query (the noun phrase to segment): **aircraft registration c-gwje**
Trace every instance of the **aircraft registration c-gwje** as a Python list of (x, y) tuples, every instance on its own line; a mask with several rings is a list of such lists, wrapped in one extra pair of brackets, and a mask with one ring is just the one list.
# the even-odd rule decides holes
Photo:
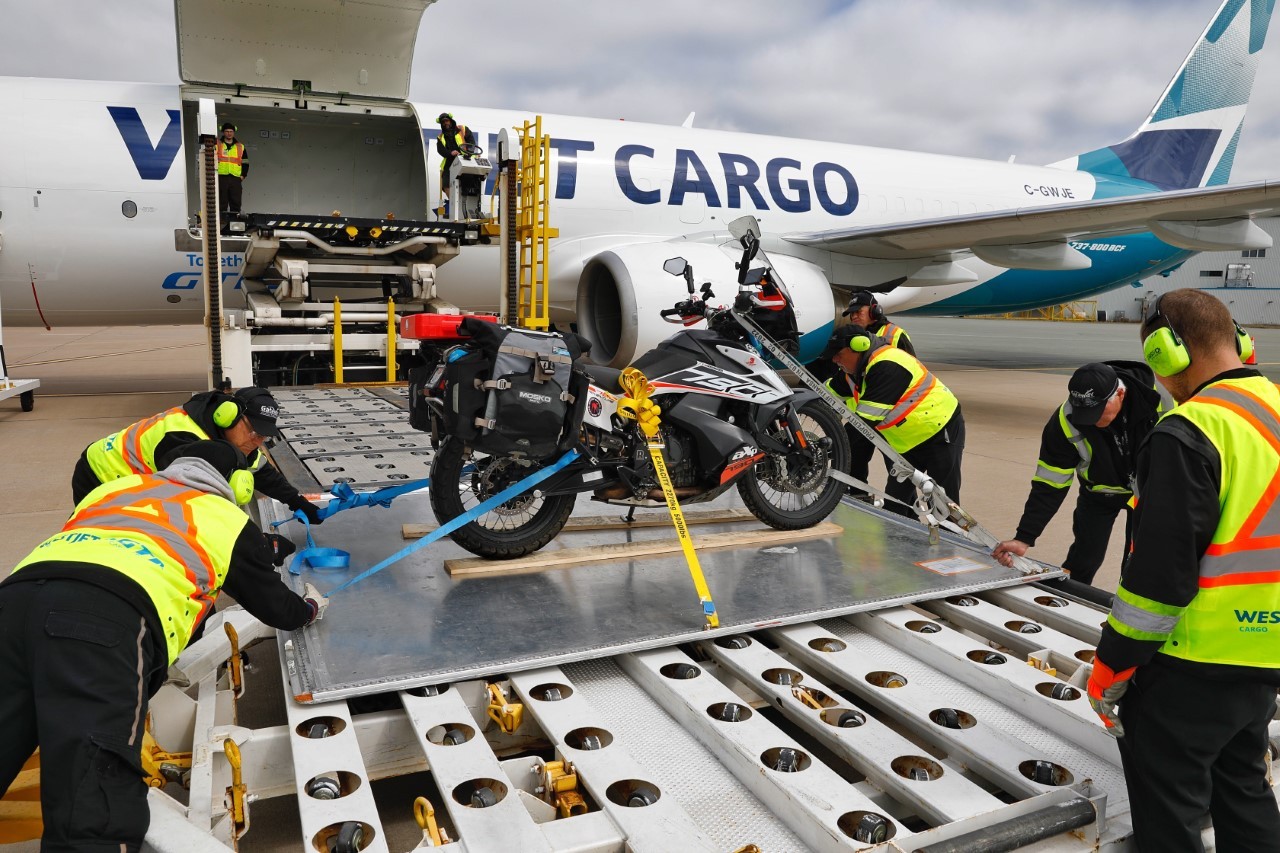
[[(657, 313), (680, 297), (679, 284), (661, 270), (664, 259), (682, 255), (713, 281), (731, 280), (738, 245), (727, 232), (728, 221), (749, 213), (760, 221), (764, 246), (794, 298), (803, 360), (815, 358), (829, 334), (839, 301), (856, 289), (871, 289), (889, 312), (940, 314), (995, 313), (1059, 304), (1170, 271), (1197, 251), (1269, 248), (1270, 238), (1251, 218), (1280, 211), (1280, 186), (1273, 182), (1227, 185), (1274, 4), (1225, 0), (1147, 117), (1128, 139), (1044, 167), (674, 126), (544, 115), (543, 130), (551, 136), (550, 193), (555, 239), (549, 252), (551, 319), (572, 323), (593, 342), (596, 361), (619, 367), (672, 333)], [(450, 110), (492, 154), (500, 131), (530, 118), (516, 112), (406, 100), (418, 23), (432, 0), (408, 0), (390, 7), (329, 0), (261, 4), (251, 42), (199, 0), (176, 0), (181, 86), (0, 77), (0, 289), (7, 324), (131, 324), (196, 322), (203, 316), (202, 259), (188, 231), (198, 207), (196, 140), (201, 100), (215, 105), (218, 121), (232, 121), (249, 150), (251, 171), (244, 185), (244, 208), (304, 219), (341, 211), (344, 216), (433, 222), (441, 194), (436, 115)], [(492, 309), (497, 301), (498, 248), (480, 245), (450, 258), (434, 272), (438, 295), (465, 310)], [(240, 282), (246, 259), (232, 239), (223, 250), (225, 304), (229, 309), (261, 306)], [(298, 44), (282, 34), (313, 31), (299, 18), (323, 18), (326, 44)], [(312, 278), (313, 300), (342, 281)], [(268, 366), (282, 382), (284, 362)]]

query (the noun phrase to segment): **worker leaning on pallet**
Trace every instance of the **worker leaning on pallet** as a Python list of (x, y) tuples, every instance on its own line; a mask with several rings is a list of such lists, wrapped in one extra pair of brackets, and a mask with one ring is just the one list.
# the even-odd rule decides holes
[(1276, 486), (1280, 481), (1280, 390), (1257, 371), (1241, 365), (1245, 337), (1220, 300), (1200, 290), (1174, 290), (1154, 302), (1142, 326), (1145, 358), (1178, 404), (1156, 426), (1136, 457), (1138, 494), (1132, 550), (1101, 637), (1088, 687), (1089, 700), (1119, 743), (1139, 851), (1200, 851), (1202, 819), (1211, 815), (1219, 851), (1280, 851), (1280, 811), (1266, 777), (1267, 738), (1280, 684), (1280, 646), (1274, 624), (1280, 611), (1280, 510)]
[(1060, 508), (1075, 476), (1079, 474), (1080, 486), (1072, 522), (1073, 541), (1062, 564), (1074, 580), (1090, 585), (1104, 559), (1115, 520), (1122, 511), (1126, 513), (1126, 553), (1131, 529), (1130, 502), (1133, 496), (1133, 456), (1154, 426), (1163, 407), (1151, 367), (1135, 361), (1111, 361), (1086, 364), (1074, 372), (1068, 383), (1068, 399), (1052, 413), (1043, 431), (1036, 471), (1014, 538), (1000, 542), (992, 553), (1003, 565), (1012, 566), (1012, 555), (1024, 556)]
[(319, 507), (302, 496), (270, 462), (260, 449), (267, 439), (282, 436), (276, 422), (279, 410), (276, 401), (266, 389), (246, 386), (233, 394), (216, 391), (198, 393), (184, 404), (133, 424), (88, 446), (76, 464), (72, 478), (73, 500), (77, 504), (97, 486), (123, 476), (156, 472), (156, 459), (168, 456), (184, 444), (209, 439), (225, 439), (237, 447), (248, 459), (258, 491), (279, 501), (292, 510), (302, 512), (311, 524), (320, 524)]
[(294, 548), (283, 536), (266, 537), (238, 506), (252, 498), (253, 486), (243, 455), (227, 441), (202, 441), (183, 446), (154, 473), (121, 477), (99, 487), (80, 503), (60, 532), (35, 548), (0, 585), (0, 783), (1, 797), (38, 745), (41, 751), (41, 799), (44, 827), (42, 850), (138, 850), (149, 825), (149, 813), (140, 753), (148, 702), (223, 588), (260, 620), (277, 629), (294, 630), (321, 618), (328, 600), (308, 583), (302, 598), (288, 588), (274, 569)]

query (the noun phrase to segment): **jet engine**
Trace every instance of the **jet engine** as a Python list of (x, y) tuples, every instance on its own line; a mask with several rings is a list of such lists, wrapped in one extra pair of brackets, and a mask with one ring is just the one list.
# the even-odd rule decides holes
[[(738, 290), (735, 263), (742, 253), (736, 242), (728, 241), (721, 245), (677, 241), (631, 244), (600, 252), (588, 260), (580, 277), (577, 295), (577, 330), (593, 343), (592, 360), (618, 369), (627, 366), (639, 355), (683, 328), (663, 320), (658, 314), (688, 297), (684, 279), (664, 273), (663, 263), (670, 258), (683, 257), (692, 265), (697, 287), (708, 280), (713, 284), (714, 303), (731, 304)], [(834, 321), (834, 302), (828, 280), (819, 267), (802, 260), (774, 253), (768, 259), (790, 293), (800, 335), (800, 359), (807, 361), (817, 357), (830, 335)], [(706, 327), (701, 321), (694, 328)]]

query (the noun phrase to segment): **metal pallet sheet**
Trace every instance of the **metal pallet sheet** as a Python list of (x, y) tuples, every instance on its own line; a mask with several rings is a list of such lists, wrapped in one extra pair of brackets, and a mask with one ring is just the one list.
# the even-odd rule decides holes
[[(923, 529), (885, 514), (842, 504), (831, 518), (845, 529), (842, 535), (774, 546), (734, 548), (704, 552), (700, 559), (720, 612), (721, 628), (707, 632), (683, 556), (619, 559), (529, 574), (451, 579), (443, 569), (443, 560), (466, 553), (449, 540), (434, 543), (335, 597), (324, 621), (295, 634), (300, 661), (294, 684), (296, 695), (321, 700), (518, 671), (782, 624), (788, 624), (1017, 583), (1026, 578), (949, 536), (931, 546)], [(432, 521), (426, 495), (402, 496), (391, 508), (357, 510), (334, 516), (315, 532), (319, 545), (350, 550), (352, 569), (339, 572), (311, 570), (295, 581), (312, 580), (324, 591), (401, 549), (400, 524)], [(547, 546), (547, 551), (642, 539), (673, 539), (670, 529), (650, 528), (642, 530), (564, 533)], [(916, 563), (963, 556), (984, 567), (954, 576), (927, 571)], [(707, 533), (741, 530), (741, 525), (707, 525)], [(598, 508), (584, 498), (577, 509), (582, 514), (600, 513)], [(717, 508), (737, 503), (737, 495), (715, 502)]]

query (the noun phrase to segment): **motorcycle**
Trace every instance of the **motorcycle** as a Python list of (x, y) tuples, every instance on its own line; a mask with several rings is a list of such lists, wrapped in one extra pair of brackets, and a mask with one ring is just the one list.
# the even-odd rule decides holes
[[(839, 502), (845, 487), (829, 477), (829, 470), (848, 470), (851, 450), (840, 417), (814, 391), (790, 388), (753, 344), (752, 338), (727, 305), (716, 304), (710, 281), (695, 292), (693, 266), (678, 256), (667, 261), (663, 270), (686, 281), (688, 297), (660, 314), (665, 321), (686, 327), (632, 363), (653, 385), (652, 399), (661, 407), (661, 441), (673, 486), (682, 505), (710, 502), (735, 486), (752, 515), (775, 529), (807, 528), (824, 520)], [(666, 506), (644, 437), (635, 423), (618, 416), (620, 370), (584, 363), (589, 382), (577, 436), (579, 458), (532, 490), (471, 521), (452, 534), (455, 543), (485, 558), (515, 558), (541, 549), (563, 529), (579, 494), (590, 492), (594, 500), (630, 508)], [(438, 521), (448, 522), (545, 466), (549, 460), (530, 459), (528, 454), (484, 455), (455, 435), (446, 435), (438, 446), (431, 468), (430, 501)], [(773, 283), (769, 268), (749, 267), (760, 246), (748, 234), (738, 269), (738, 292), (733, 308), (749, 315), (785, 347), (797, 336), (786, 289)], [(687, 328), (705, 321), (706, 328)]]

